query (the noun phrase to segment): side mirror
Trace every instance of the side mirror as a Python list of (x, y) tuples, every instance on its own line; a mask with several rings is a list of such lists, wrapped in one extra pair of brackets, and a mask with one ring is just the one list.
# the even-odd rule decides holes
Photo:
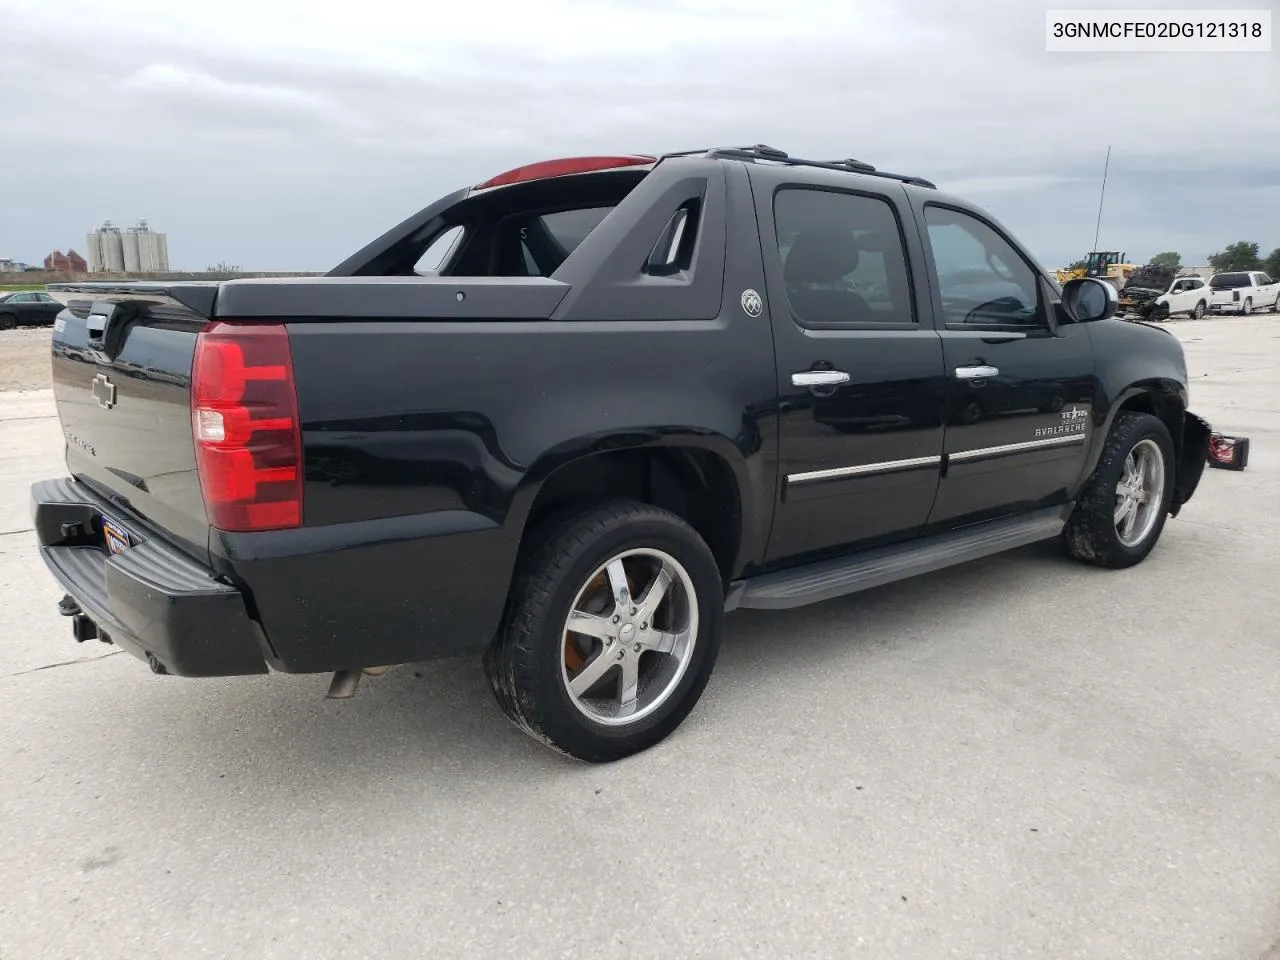
[(1062, 302), (1069, 316), (1076, 322), (1092, 322), (1108, 319), (1115, 316), (1119, 307), (1118, 293), (1113, 285), (1101, 280), (1086, 277), (1071, 280), (1063, 285)]

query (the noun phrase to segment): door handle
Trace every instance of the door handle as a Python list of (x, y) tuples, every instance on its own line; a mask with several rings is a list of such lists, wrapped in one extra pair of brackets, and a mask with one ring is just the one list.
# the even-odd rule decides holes
[(802, 387), (829, 386), (844, 384), (850, 382), (850, 375), (846, 372), (835, 370), (809, 370), (800, 372), (796, 372), (791, 375), (791, 382), (793, 386)]
[(986, 365), (976, 365), (972, 366), (967, 366), (957, 367), (955, 372), (956, 377), (963, 380), (969, 380), (986, 379), (998, 376), (999, 372), (997, 367)]

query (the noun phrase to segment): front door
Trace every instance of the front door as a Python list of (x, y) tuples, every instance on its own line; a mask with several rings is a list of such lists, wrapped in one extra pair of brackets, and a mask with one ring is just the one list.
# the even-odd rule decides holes
[(917, 302), (925, 302), (927, 287), (913, 287), (901, 227), (912, 216), (901, 186), (888, 183), (883, 193), (819, 188), (788, 181), (785, 171), (751, 169), (764, 250), (780, 396), (779, 492), (767, 561), (776, 561), (911, 535), (923, 526), (936, 494), (940, 472), (945, 384), (941, 342)]
[(1170, 314), (1193, 313), (1199, 300), (1207, 300), (1204, 281), (1199, 277), (1176, 280), (1171, 287), (1168, 297)]
[(1066, 502), (1083, 469), (1094, 424), (1092, 401), (1095, 391), (1094, 358), (1087, 325), (1058, 323), (1056, 292), (997, 226), (968, 212), (928, 201), (922, 207), (926, 246), (948, 381), (944, 473), (929, 524), (949, 526)]

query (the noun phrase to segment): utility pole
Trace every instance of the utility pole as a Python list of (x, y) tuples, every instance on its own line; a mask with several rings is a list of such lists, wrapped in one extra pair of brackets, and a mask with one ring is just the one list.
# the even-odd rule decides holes
[(1095, 240), (1092, 249), (1097, 251), (1100, 234), (1100, 225), (1103, 208), (1103, 201), (1105, 197), (1105, 189), (1109, 165), (1109, 159), (1112, 146), (1108, 145), (1104, 170), (1095, 235)]

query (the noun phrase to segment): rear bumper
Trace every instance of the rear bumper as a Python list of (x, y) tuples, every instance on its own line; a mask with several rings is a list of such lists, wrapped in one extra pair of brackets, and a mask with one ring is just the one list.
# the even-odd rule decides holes
[(156, 538), (143, 539), (113, 557), (102, 548), (101, 513), (113, 511), (100, 497), (73, 479), (65, 478), (36, 483), (31, 490), (33, 519), (43, 561), (69, 596), (107, 639), (162, 673), (196, 677), (249, 675), (268, 672), (261, 630), (249, 615), (242, 593), (184, 554)]

